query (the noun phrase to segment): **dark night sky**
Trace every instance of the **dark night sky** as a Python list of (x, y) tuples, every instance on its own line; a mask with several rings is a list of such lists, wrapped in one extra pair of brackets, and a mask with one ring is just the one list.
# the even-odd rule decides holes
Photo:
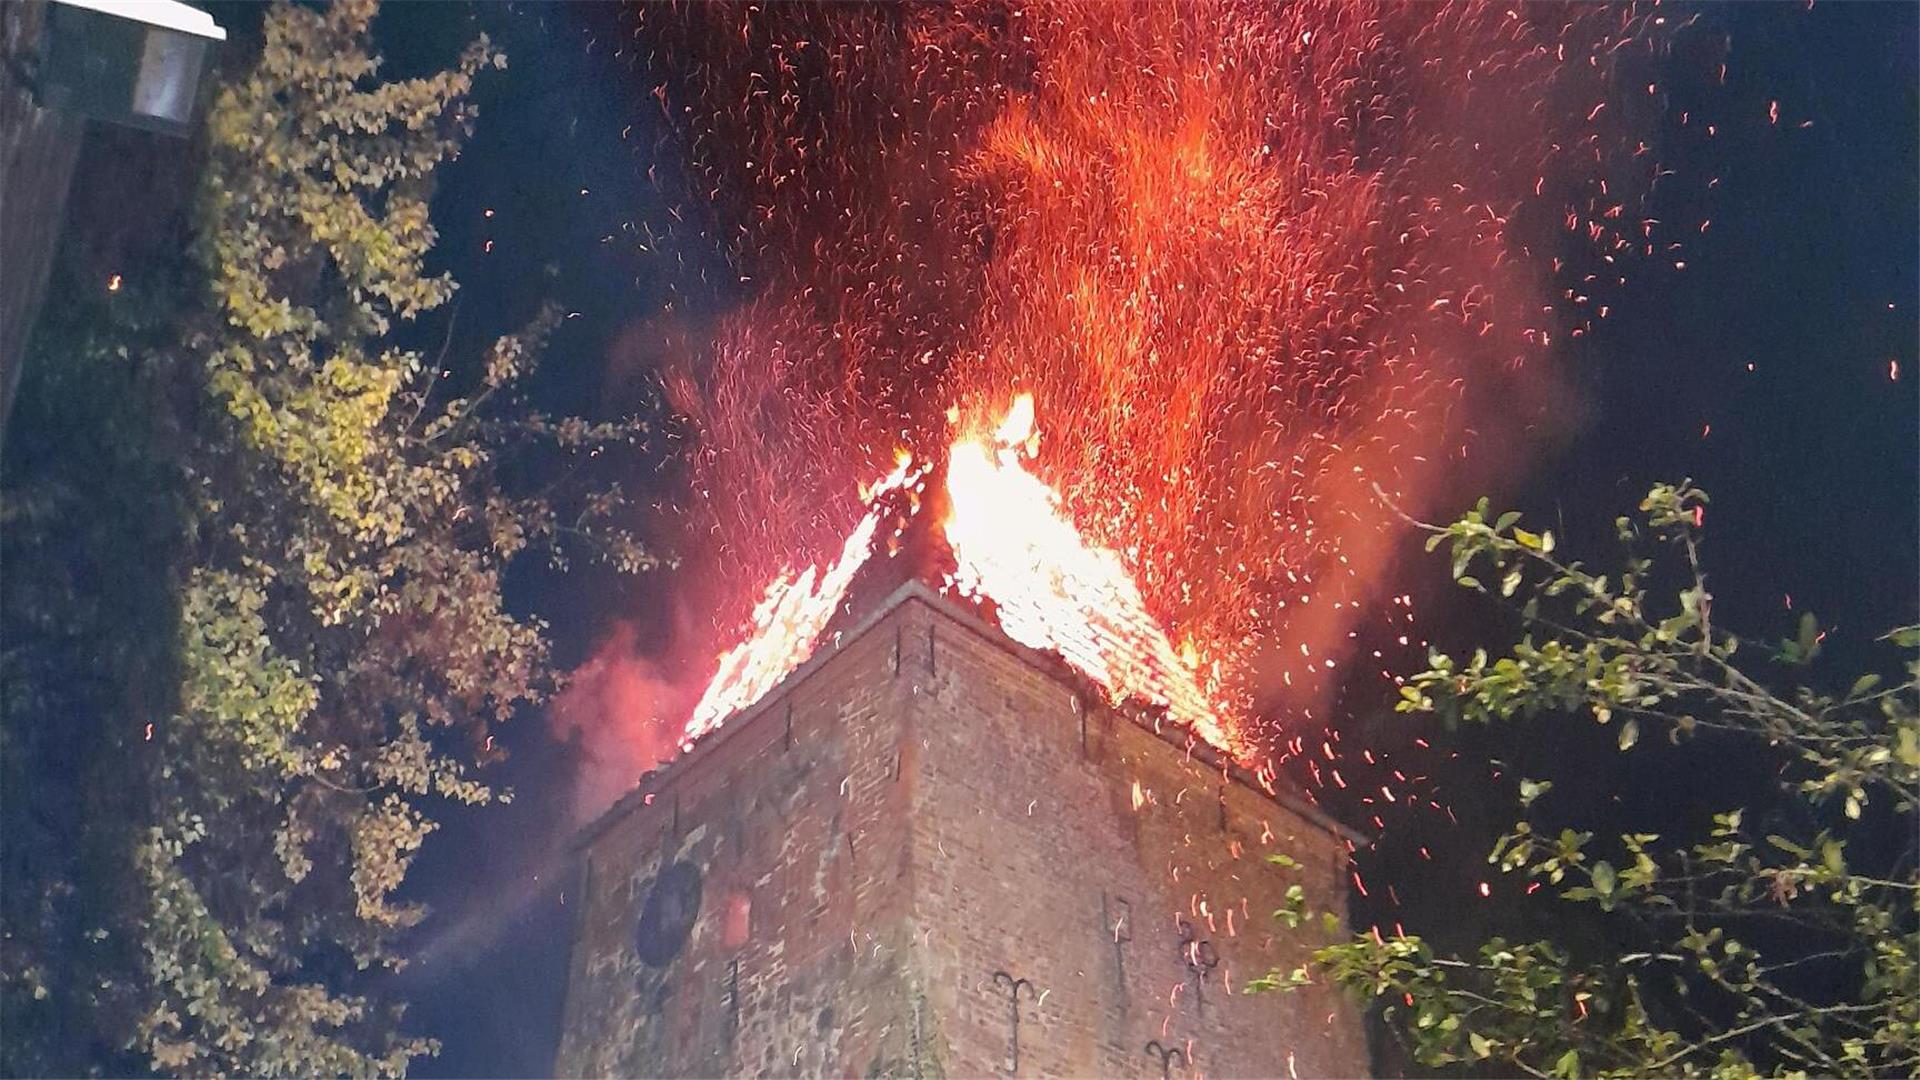
[[(1723, 178), (1710, 205), (1669, 209), (1713, 220), (1680, 273), (1641, 276), (1592, 335), (1570, 347), (1566, 360), (1588, 403), (1584, 429), (1560, 449), (1530, 464), (1517, 503), (1555, 522), (1573, 546), (1599, 545), (1652, 480), (1692, 475), (1714, 495), (1708, 552), (1720, 622), (1781, 637), (1801, 609), (1818, 612), (1839, 672), (1885, 661), (1869, 642), (1887, 627), (1916, 620), (1920, 519), (1920, 358), (1917, 354), (1916, 85), (1920, 8), (1910, 4), (1822, 4), (1809, 11), (1780, 4), (1706, 8), (1706, 25), (1731, 40), (1723, 138), (1677, 165)], [(462, 160), (447, 170), (436, 208), (445, 263), (462, 280), (460, 337), (474, 341), (510, 328), (549, 297), (580, 313), (553, 342), (539, 391), (545, 404), (604, 416), (646, 407), (643, 383), (606, 370), (612, 336), (677, 296), (698, 320), (730, 302), (713, 251), (640, 251), (641, 226), (667, 213), (644, 174), (676, 153), (642, 77), (611, 53), (624, 17), (610, 6), (394, 6), (382, 17), (382, 42), (402, 70), (448, 57), (478, 28), (502, 42), (513, 66), (482, 89), (479, 132)], [(531, 716), (508, 737), (515, 805), (451, 823), (422, 857), (417, 891), (437, 907), (424, 933), (429, 959), (404, 976), (413, 1025), (444, 1040), (444, 1056), (417, 1069), (420, 1075), (529, 1075), (549, 1070), (562, 1002), (568, 928), (558, 889), (569, 756)], [(657, 610), (659, 582), (621, 583), (590, 575), (567, 580), (533, 576), (516, 584), (516, 598), (552, 618), (563, 663), (577, 663), (613, 620)], [(1462, 903), (1439, 874), (1425, 893), (1408, 881), (1407, 927), (1453, 918)], [(1604, 774), (1645, 799), (1686, 778), (1699, 761), (1655, 757), (1635, 776)], [(671, 492), (647, 458), (596, 465), (633, 471), (626, 483)], [(1431, 597), (1440, 566), (1424, 562), (1401, 575)], [(1781, 102), (1782, 124), (1766, 122), (1771, 100)], [(1445, 620), (1445, 600), (1422, 609)]]

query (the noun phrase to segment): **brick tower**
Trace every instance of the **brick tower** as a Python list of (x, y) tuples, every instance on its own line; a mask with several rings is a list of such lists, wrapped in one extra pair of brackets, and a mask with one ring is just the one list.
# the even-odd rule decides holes
[[(578, 909), (558, 1076), (1359, 1076), (1369, 1067), (1359, 1011), (1327, 989), (1246, 997), (1239, 988), (1273, 967), (1291, 967), (1330, 936), (1318, 923), (1289, 929), (1271, 916), (1296, 883), (1316, 910), (1344, 910), (1345, 835), (1331, 820), (1133, 708), (1117, 707), (1057, 656), (1016, 644), (984, 612), (909, 575), (854, 593), (809, 659), (682, 757), (648, 777), (579, 839)], [(1267, 854), (1290, 855), (1294, 870), (1270, 865)]]

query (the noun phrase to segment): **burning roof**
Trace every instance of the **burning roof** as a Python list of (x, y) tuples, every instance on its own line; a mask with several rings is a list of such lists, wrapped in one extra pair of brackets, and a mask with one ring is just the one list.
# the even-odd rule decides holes
[(1021, 397), (995, 432), (955, 439), (943, 469), (917, 468), (904, 454), (891, 474), (863, 493), (866, 510), (835, 558), (782, 576), (772, 583), (754, 610), (744, 638), (724, 654), (688, 723), (682, 743), (688, 745), (757, 701), (813, 655), (828, 628), (848, 602), (851, 587), (882, 546), (897, 554), (908, 531), (939, 534), (940, 555), (933, 565), (917, 568), (945, 591), (981, 604), (1010, 638), (1038, 650), (1051, 652), (1103, 689), (1113, 702), (1152, 707), (1232, 758), (1245, 756), (1230, 720), (1211, 702), (1192, 648), (1178, 649), (1152, 614), (1119, 554), (1082, 536), (1053, 490), (1027, 467), (1038, 445), (1031, 398)]

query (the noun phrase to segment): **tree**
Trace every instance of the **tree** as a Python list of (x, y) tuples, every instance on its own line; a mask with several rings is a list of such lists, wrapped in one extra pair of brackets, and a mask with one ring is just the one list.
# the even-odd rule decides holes
[[(109, 1055), (125, 1050), (160, 1072), (272, 1074), (398, 1074), (432, 1042), (405, 1036), (372, 992), (380, 972), (400, 966), (394, 940), (424, 913), (394, 897), (441, 804), (499, 798), (471, 769), (498, 757), (491, 729), (552, 690), (544, 622), (507, 610), (501, 580), (511, 562), (536, 549), (563, 564), (577, 549), (637, 572), (653, 559), (610, 522), (622, 502), (616, 489), (568, 499), (511, 485), (509, 462), (549, 446), (569, 454), (636, 439), (642, 425), (551, 418), (525, 408), (516, 395), (555, 319), (550, 311), (470, 364), (446, 368), (397, 343), (399, 329), (443, 308), (456, 285), (425, 267), (437, 235), (428, 213), (434, 173), (472, 131), (474, 78), (506, 62), (482, 36), (446, 71), (383, 83), (369, 35), (375, 0), (342, 0), (321, 11), (280, 4), (268, 12), (257, 62), (221, 87), (212, 106), (190, 258), (141, 318), (55, 333), (29, 364), (39, 432), (19, 435), (6, 487), (8, 566), (90, 567), (8, 591), (5, 744), (9, 783), (47, 783), (48, 731), (75, 726), (87, 735), (59, 752), (90, 776), (63, 821), (46, 820), (60, 794), (38, 789), (8, 825), (7, 944), (8, 1071), (124, 1070)], [(76, 474), (56, 447), (76, 438), (95, 452), (95, 475)], [(93, 571), (106, 567), (137, 584), (120, 595)]]
[[(1822, 651), (1818, 623), (1803, 614), (1795, 637), (1756, 649), (1717, 624), (1700, 554), (1707, 494), (1685, 483), (1653, 487), (1635, 515), (1615, 522), (1627, 555), (1618, 573), (1598, 572), (1556, 556), (1554, 535), (1521, 528), (1519, 513), (1492, 515), (1485, 501), (1449, 527), (1426, 526), (1429, 551), (1448, 544), (1455, 581), (1516, 608), (1526, 636), (1504, 657), (1433, 655), (1402, 689), (1399, 710), (1481, 725), (1581, 715), (1614, 727), (1622, 754), (1655, 732), (1674, 742), (1707, 738), (1779, 759), (1779, 827), (1760, 836), (1743, 808), (1728, 808), (1697, 838), (1552, 827), (1552, 782), (1519, 781), (1520, 818), (1495, 844), (1488, 861), (1558, 891), (1558, 901), (1591, 909), (1623, 949), (1590, 958), (1556, 940), (1489, 940), (1469, 956), (1442, 956), (1422, 938), (1365, 935), (1319, 950), (1310, 965), (1258, 979), (1258, 989), (1290, 988), (1324, 978), (1380, 1005), (1387, 1024), (1421, 1065), (1551, 1076), (1911, 1075), (1920, 1070), (1920, 881), (1911, 844), (1920, 774), (1920, 660), (1907, 663), (1908, 681), (1883, 689), (1879, 676), (1863, 675), (1841, 694), (1772, 687), (1754, 657), (1802, 672)], [(1920, 628), (1908, 626), (1883, 638), (1904, 650), (1920, 646)], [(1891, 854), (1871, 838), (1889, 827), (1906, 840)]]

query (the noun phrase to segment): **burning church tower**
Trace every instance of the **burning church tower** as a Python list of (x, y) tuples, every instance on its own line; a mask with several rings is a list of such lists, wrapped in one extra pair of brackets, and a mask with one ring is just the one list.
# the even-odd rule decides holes
[(697, 711), (683, 756), (651, 774), (580, 838), (576, 925), (558, 1076), (1356, 1076), (1368, 1065), (1359, 1011), (1329, 988), (1247, 997), (1245, 982), (1274, 968), (1290, 969), (1333, 934), (1317, 921), (1291, 927), (1273, 916), (1297, 885), (1312, 909), (1343, 911), (1349, 836), (1262, 771), (1249, 771), (1114, 556), (1084, 543), (1018, 459), (1019, 427), (990, 442), (960, 443), (936, 478), (902, 467), (879, 487), (838, 561), (775, 586), (756, 613), (754, 633), (726, 658)]

